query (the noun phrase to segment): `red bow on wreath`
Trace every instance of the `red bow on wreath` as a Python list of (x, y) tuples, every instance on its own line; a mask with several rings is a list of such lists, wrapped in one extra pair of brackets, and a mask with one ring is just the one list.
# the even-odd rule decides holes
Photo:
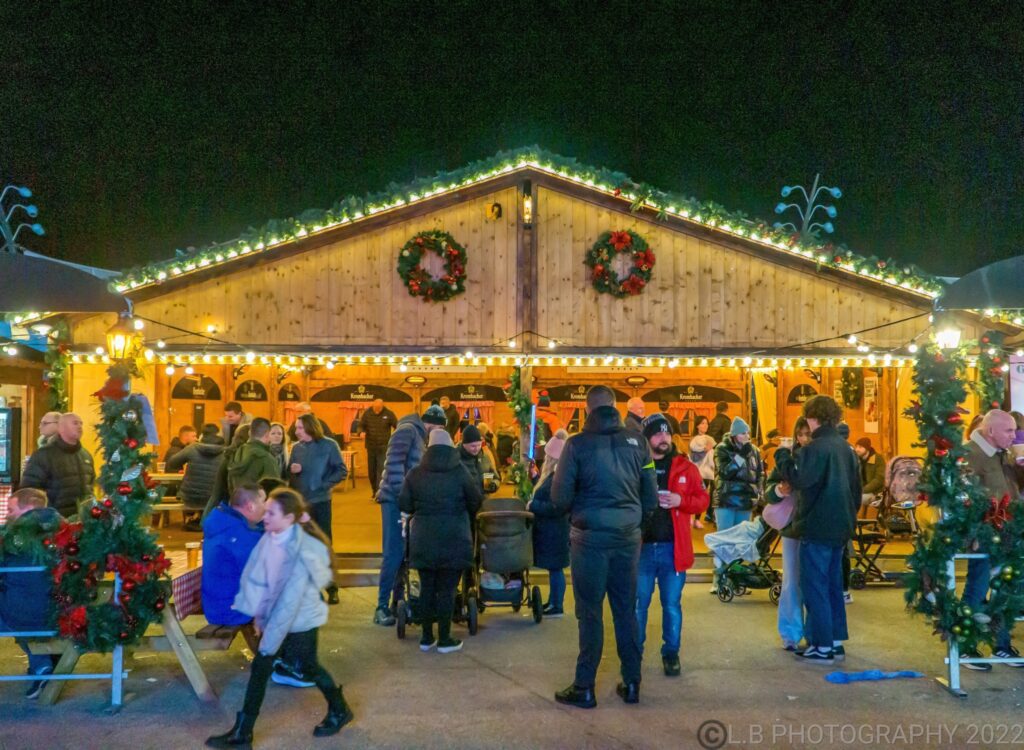
[(632, 238), (627, 231), (613, 231), (610, 236), (609, 241), (616, 251), (621, 251), (628, 247), (632, 244)]
[(110, 377), (100, 390), (93, 394), (102, 401), (109, 400), (121, 400), (129, 395), (124, 386), (124, 381), (119, 378)]
[(990, 525), (997, 530), (1001, 530), (1006, 522), (1010, 521), (1010, 516), (1008, 510), (1010, 502), (1010, 498), (1009, 494), (1005, 494), (1001, 499), (992, 498), (990, 507), (986, 512), (983, 518), (984, 522)]

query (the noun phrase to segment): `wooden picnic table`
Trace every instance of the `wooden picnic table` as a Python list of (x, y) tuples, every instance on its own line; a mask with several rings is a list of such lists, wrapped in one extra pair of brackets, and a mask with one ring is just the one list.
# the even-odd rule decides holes
[[(180, 621), (201, 611), (202, 564), (190, 570), (187, 566), (187, 553), (183, 550), (166, 553), (166, 557), (171, 561), (170, 573), (172, 592), (171, 600), (163, 611), (160, 622), (164, 635), (144, 635), (139, 644), (130, 648), (129, 652), (149, 651), (174, 653), (197, 697), (204, 702), (217, 702), (217, 696), (196, 656), (196, 650), (226, 650), (240, 631), (252, 647), (252, 634), (237, 628), (203, 628), (210, 633), (206, 638), (186, 635)], [(69, 642), (56, 639), (40, 645), (39, 653), (58, 653), (62, 656), (54, 670), (54, 674), (71, 674), (81, 655)], [(51, 704), (57, 700), (64, 686), (64, 681), (49, 681), (40, 696), (40, 703)]]

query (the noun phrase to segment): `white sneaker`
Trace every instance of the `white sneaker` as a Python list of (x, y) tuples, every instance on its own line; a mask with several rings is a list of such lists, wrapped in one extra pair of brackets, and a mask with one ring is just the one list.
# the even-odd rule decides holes
[(847, 591), (843, 593), (845, 604), (851, 604), (853, 601), (853, 597), (851, 592)]

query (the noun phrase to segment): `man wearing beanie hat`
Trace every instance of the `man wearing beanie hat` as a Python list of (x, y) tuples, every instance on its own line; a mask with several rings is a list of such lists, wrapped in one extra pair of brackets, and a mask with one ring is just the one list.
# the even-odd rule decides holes
[(582, 432), (567, 439), (556, 469), (552, 489), (552, 501), (555, 509), (570, 515), (570, 554), (579, 632), (580, 651), (573, 684), (555, 694), (558, 703), (584, 708), (595, 707), (594, 686), (603, 648), (603, 609), (606, 596), (611, 607), (622, 678), (616, 690), (625, 703), (638, 703), (642, 660), (635, 612), (637, 572), (643, 520), (657, 509), (658, 499), (654, 466), (642, 434), (625, 429), (615, 406), (615, 394), (609, 386), (597, 385), (588, 392), (586, 406), (587, 418)]
[(660, 505), (645, 522), (642, 529), (642, 545), (638, 571), (636, 613), (641, 651), (645, 640), (648, 611), (657, 582), (662, 606), (662, 659), (665, 676), (680, 675), (679, 651), (682, 621), (681, 597), (686, 575), (694, 560), (690, 530), (692, 514), (700, 515), (708, 508), (709, 498), (697, 466), (685, 455), (678, 454), (672, 441), (672, 426), (663, 414), (657, 412), (643, 420), (643, 432), (654, 458)]
[(378, 625), (390, 626), (396, 623), (395, 617), (391, 610), (390, 601), (393, 594), (396, 601), (402, 597), (401, 584), (398, 574), (404, 555), (404, 548), (401, 531), (401, 516), (398, 506), (398, 497), (407, 473), (421, 462), (428, 436), (439, 429), (443, 432), (448, 420), (441, 406), (431, 405), (421, 417), (414, 413), (400, 419), (389, 441), (383, 471), (375, 499), (380, 504), (382, 519), (382, 558), (379, 581), (378, 602), (373, 621)]
[(483, 439), (476, 425), (468, 425), (462, 430), (461, 442), (458, 448), (459, 455), (463, 465), (473, 479), (475, 484), (484, 490), (483, 471), (481, 460), (481, 453), (483, 446)]
[(860, 468), (862, 500), (859, 515), (866, 518), (871, 504), (884, 489), (886, 461), (882, 455), (876, 452), (869, 437), (862, 437), (854, 444), (854, 450), (858, 457), (860, 464)]
[[(760, 453), (750, 440), (750, 428), (746, 421), (737, 416), (732, 421), (728, 432), (715, 449), (716, 476), (715, 497), (715, 523), (719, 532), (737, 525), (750, 519), (751, 512), (759, 500), (764, 478), (764, 466)], [(710, 593), (717, 593), (717, 570), (726, 562), (715, 557), (716, 572)]]

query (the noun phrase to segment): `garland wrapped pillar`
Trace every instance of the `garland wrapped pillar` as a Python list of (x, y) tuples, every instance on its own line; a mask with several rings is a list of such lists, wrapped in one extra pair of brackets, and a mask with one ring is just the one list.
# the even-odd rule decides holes
[[(975, 652), (980, 644), (993, 644), (998, 630), (1013, 628), (1014, 619), (1024, 606), (1021, 581), (1024, 570), (1024, 504), (1017, 497), (992, 497), (967, 470), (966, 450), (963, 440), (965, 410), (959, 406), (968, 395), (966, 345), (954, 350), (942, 350), (932, 343), (919, 351), (914, 374), (915, 392), (918, 397), (904, 413), (917, 422), (921, 442), (917, 444), (928, 449), (920, 485), (920, 499), (941, 511), (941, 518), (932, 529), (920, 532), (908, 562), (911, 572), (907, 577), (906, 604), (911, 611), (925, 615), (944, 643), (954, 638), (961, 652)], [(948, 587), (947, 570), (954, 553), (987, 553), (991, 564), (988, 601), (974, 608), (964, 603), (956, 589)]]
[(532, 400), (530, 396), (530, 388), (523, 387), (523, 370), (526, 370), (527, 381), (533, 381), (529, 368), (516, 366), (512, 371), (507, 389), (508, 403), (514, 414), (519, 427), (520, 441), (520, 450), (516, 462), (511, 468), (511, 477), (516, 487), (517, 497), (528, 503), (532, 496), (533, 486), (531, 475), (533, 465), (528, 457), (529, 447)]
[[(155, 455), (144, 451), (147, 436), (142, 417), (143, 403), (137, 396), (130, 395), (129, 365), (115, 365), (109, 369), (109, 380), (95, 395), (100, 400), (102, 419), (97, 427), (105, 460), (100, 476), (102, 498), (89, 498), (79, 506), (79, 522), (68, 524), (47, 543), (58, 556), (53, 571), (56, 625), (62, 636), (71, 640), (83, 651), (108, 652), (118, 645), (136, 644), (150, 624), (161, 618), (170, 596), (170, 583), (166, 573), (170, 564), (156, 543), (157, 536), (148, 529), (152, 503), (160, 496), (146, 470)], [(121, 577), (118, 589), (101, 579), (116, 572)]]

